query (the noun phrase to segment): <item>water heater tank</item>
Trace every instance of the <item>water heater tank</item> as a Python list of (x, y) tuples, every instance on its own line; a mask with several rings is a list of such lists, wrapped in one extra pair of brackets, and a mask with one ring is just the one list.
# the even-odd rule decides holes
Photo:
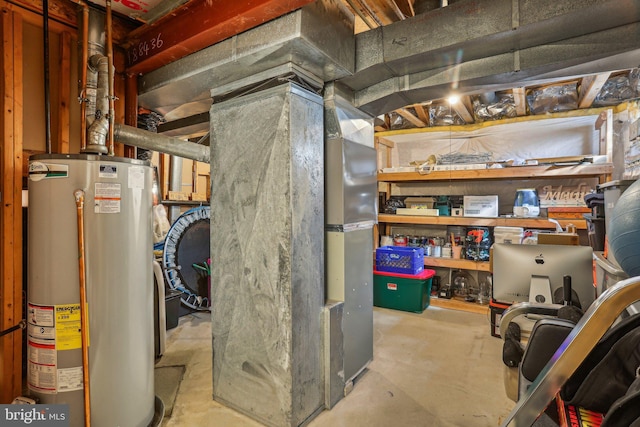
[(107, 426), (149, 426), (154, 416), (154, 369), (153, 290), (152, 170), (149, 163), (137, 160), (91, 155), (44, 155), (31, 156), (29, 166), (28, 252), (28, 334), (27, 349), (29, 390), (44, 404), (69, 404), (70, 426), (84, 426), (83, 372), (80, 325), (78, 218), (74, 190), (81, 189), (85, 194), (83, 218), (84, 235), (88, 329), (89, 378), (91, 422), (94, 427)]

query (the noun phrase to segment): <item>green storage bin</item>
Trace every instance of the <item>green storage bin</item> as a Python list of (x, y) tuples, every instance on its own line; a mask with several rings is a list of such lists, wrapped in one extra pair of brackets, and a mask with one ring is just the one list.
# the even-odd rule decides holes
[(428, 306), (430, 302), (430, 298), (432, 279), (435, 274), (434, 270), (425, 269), (420, 273), (416, 275), (412, 275), (374, 271), (374, 306), (394, 309), (411, 312), (422, 313)]

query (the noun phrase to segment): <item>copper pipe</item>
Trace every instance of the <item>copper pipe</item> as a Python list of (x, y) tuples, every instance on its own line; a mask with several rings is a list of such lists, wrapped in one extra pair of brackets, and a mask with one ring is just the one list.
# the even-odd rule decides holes
[(74, 193), (77, 210), (78, 248), (79, 281), (80, 299), (81, 335), (82, 358), (83, 378), (84, 406), (85, 427), (90, 427), (91, 414), (90, 403), (89, 358), (88, 351), (89, 322), (88, 322), (86, 301), (86, 280), (84, 234), (84, 223), (83, 219), (84, 199), (84, 191), (78, 188)]
[(113, 56), (112, 33), (112, 19), (111, 0), (106, 0), (106, 22), (107, 44), (106, 48), (107, 50), (107, 55), (109, 66), (108, 70), (109, 74), (108, 92), (109, 96), (109, 111), (108, 115), (109, 125), (108, 143), (109, 147), (109, 155), (114, 157), (114, 122), (115, 124), (114, 115), (115, 115), (114, 102), (115, 98), (114, 93), (114, 75)]
[(79, 2), (83, 9), (83, 22), (82, 45), (81, 80), (81, 92), (80, 96), (81, 108), (81, 153), (86, 149), (87, 141), (86, 114), (87, 100), (85, 100), (87, 88), (87, 77), (88, 55), (88, 45), (89, 23), (89, 8), (87, 4), (83, 2)]

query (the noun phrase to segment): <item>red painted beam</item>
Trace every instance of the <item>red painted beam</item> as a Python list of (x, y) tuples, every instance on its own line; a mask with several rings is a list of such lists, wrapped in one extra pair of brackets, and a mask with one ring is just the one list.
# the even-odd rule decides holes
[(240, 1), (218, 0), (192, 0), (183, 7), (151, 25), (142, 27), (132, 32), (129, 37), (130, 46), (127, 51), (128, 73), (144, 74), (176, 60), (273, 19), (300, 8), (315, 0), (250, 0)]

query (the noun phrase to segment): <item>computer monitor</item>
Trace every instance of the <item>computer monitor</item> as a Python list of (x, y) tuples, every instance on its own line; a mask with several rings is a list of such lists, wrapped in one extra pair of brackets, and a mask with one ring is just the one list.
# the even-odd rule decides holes
[(571, 277), (572, 290), (577, 294), (582, 309), (586, 310), (596, 297), (596, 292), (593, 283), (593, 257), (592, 248), (588, 246), (536, 244), (538, 245), (502, 244), (493, 244), (493, 281), (492, 298), (497, 301), (508, 303), (523, 302), (533, 302), (554, 303), (553, 296), (558, 295), (562, 296), (563, 278), (566, 274)]

